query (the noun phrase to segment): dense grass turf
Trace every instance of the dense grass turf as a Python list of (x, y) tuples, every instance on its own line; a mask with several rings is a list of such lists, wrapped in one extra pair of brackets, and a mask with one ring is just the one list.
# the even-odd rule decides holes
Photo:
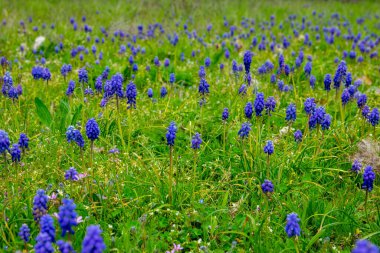
[[(0, 29), (0, 55), (7, 58), (10, 65), (3, 68), (2, 76), (9, 70), (15, 86), (21, 84), (24, 93), (17, 99), (0, 97), (0, 128), (8, 133), (12, 145), (18, 141), (20, 133), (26, 133), (30, 140), (29, 149), (22, 153), (20, 163), (10, 161), (11, 155), (7, 153), (7, 167), (4, 158), (0, 159), (0, 212), (0, 251), (33, 250), (40, 228), (33, 218), (33, 199), (38, 189), (45, 189), (47, 196), (57, 192), (57, 198), (49, 200), (47, 213), (54, 216), (65, 197), (75, 200), (77, 216), (83, 216), (83, 221), (74, 227), (75, 234), (61, 238), (61, 228), (55, 217), (56, 239), (71, 241), (76, 252), (80, 252), (87, 225), (100, 224), (107, 252), (164, 252), (173, 248), (173, 243), (181, 245), (184, 252), (350, 252), (358, 238), (380, 245), (379, 126), (374, 127), (364, 118), (355, 97), (342, 106), (341, 98), (345, 83), (335, 90), (333, 80), (329, 93), (324, 88), (324, 77), (329, 73), (333, 79), (341, 59), (345, 61), (354, 82), (361, 79), (356, 91), (368, 95), (367, 105), (372, 109), (380, 105), (379, 58), (370, 56), (377, 48), (380, 20), (376, 15), (380, 4), (374, 1), (342, 2), (256, 1), (142, 1), (131, 3), (112, 1), (0, 1), (1, 16), (6, 22)], [(131, 81), (137, 86), (136, 108), (127, 108), (127, 98), (110, 99), (105, 107), (100, 106), (103, 94), (85, 95), (84, 88), (93, 86), (107, 65), (110, 70), (109, 79), (118, 72), (124, 77), (123, 91)], [(332, 116), (330, 129), (309, 129), (304, 103), (310, 96)], [(272, 95), (276, 102), (275, 112), (247, 119), (245, 113), (246, 102), (254, 102), (258, 92), (262, 92), (266, 99)], [(232, 73), (233, 59), (240, 65), (247, 50), (253, 52), (251, 68), (251, 84), (244, 95), (237, 93), (242, 84), (247, 84), (244, 71)], [(285, 228), (287, 214), (298, 213), (301, 230), (300, 236), (288, 238)], [(203, 97), (198, 91), (200, 67), (208, 56), (212, 63), (205, 70), (210, 92)], [(85, 141), (84, 150), (66, 140), (66, 131), (71, 124), (81, 131)], [(45, 65), (51, 72), (51, 81), (35, 80), (31, 73), (34, 66), (41, 65), (41, 58), (47, 59)], [(100, 128), (100, 135), (91, 150), (91, 142), (86, 136), (86, 122), (94, 117)], [(367, 193), (362, 188), (364, 167), (371, 165), (376, 173), (373, 190)], [(294, 67), (300, 51), (304, 53), (303, 63), (288, 75), (278, 73), (280, 53), (290, 68)], [(167, 146), (166, 131), (172, 120), (177, 124), (177, 135), (173, 147)], [(65, 172), (71, 167), (88, 176), (77, 181), (65, 180)], [(30, 226), (31, 240), (25, 245), (17, 235), (22, 224)], [(294, 122), (286, 122), (286, 110), (291, 103), (296, 104), (297, 116)], [(312, 74), (316, 79), (315, 88), (310, 87), (309, 78), (303, 69), (308, 61), (312, 62)], [(251, 122), (251, 129), (248, 138), (240, 138), (238, 132), (244, 122)], [(267, 178), (275, 185), (273, 193), (264, 194), (260, 186)], [(198, 150), (191, 149), (191, 139), (198, 131), (203, 141)], [(78, 83), (78, 70), (85, 67), (88, 72), (88, 84)], [(266, 74), (259, 74), (258, 70), (268, 59), (275, 67)], [(262, 150), (269, 139), (274, 143), (274, 153), (269, 156)], [(61, 74), (62, 64), (71, 64), (73, 70), (65, 79)], [(355, 158), (364, 166), (358, 174), (350, 170)], [(70, 80), (77, 82), (73, 96), (65, 95)], [(153, 37), (147, 37), (148, 25), (160, 23), (163, 31), (157, 25)], [(136, 72), (129, 61), (133, 48), (140, 48), (133, 58), (138, 67)], [(34, 53), (33, 46), (38, 35), (46, 39)], [(302, 142), (296, 143), (293, 135), (298, 128), (303, 132)], [(278, 79), (290, 86), (290, 92), (281, 91), (278, 87)], [(71, 51), (81, 45), (87, 50), (72, 57)], [(229, 109), (229, 119), (222, 121), (223, 108)], [(351, 34), (356, 38), (360, 34), (356, 44), (344, 36)], [(168, 95), (161, 99), (160, 90), (165, 85)], [(358, 46), (362, 42), (370, 49), (363, 53)], [(266, 50), (258, 49), (264, 35)], [(141, 23), (145, 29), (139, 36), (137, 27)], [(147, 96), (148, 87), (153, 89), (153, 99)], [(153, 59), (157, 56), (162, 66), (156, 67)], [(127, 36), (114, 36), (115, 31), (123, 31)], [(286, 49), (282, 43), (285, 36), (290, 44)], [(169, 83), (171, 73), (175, 74), (175, 84)], [(92, 32), (84, 32), (85, 23), (92, 28)], [(276, 73), (276, 83), (270, 83), (271, 75)], [(169, 67), (164, 66), (164, 58), (170, 59)], [(175, 46), (171, 43), (177, 34), (179, 39)], [(352, 51), (357, 52), (354, 60), (348, 55)], [(77, 31), (70, 22), (72, 16), (75, 20)], [(325, 41), (333, 35), (334, 43)], [(305, 45), (307, 35), (312, 44)], [(275, 37), (274, 50), (269, 48)], [(127, 50), (120, 54), (122, 44)], [(257, 37), (257, 46), (251, 42)], [(116, 147), (120, 152), (110, 153)], [(230, 26), (237, 29), (231, 34)], [(363, 17), (365, 23), (356, 22)], [(26, 28), (19, 25), (22, 19)], [(97, 53), (91, 52), (94, 44)], [(63, 47), (56, 52), (60, 42)], [(289, 15), (297, 15), (293, 21)], [(108, 36), (100, 31), (104, 28)]]

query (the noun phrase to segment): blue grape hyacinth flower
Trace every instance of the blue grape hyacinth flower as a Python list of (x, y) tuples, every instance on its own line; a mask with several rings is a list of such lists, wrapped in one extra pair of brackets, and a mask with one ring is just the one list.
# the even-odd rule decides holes
[(350, 252), (353, 253), (380, 253), (380, 248), (370, 242), (371, 241), (366, 240), (362, 239), (364, 240), (360, 240), (356, 241), (355, 248)]
[(200, 149), (200, 145), (201, 145), (203, 141), (202, 142), (201, 135), (199, 133), (195, 133), (195, 134), (192, 139), (191, 142), (191, 148), (194, 149)]
[(25, 224), (21, 224), (23, 225), (20, 228), (18, 236), (19, 234), (19, 236), (24, 242), (25, 243), (29, 242), (30, 238), (30, 231), (29, 227)]
[(74, 232), (73, 227), (78, 225), (77, 220), (77, 214), (75, 210), (76, 206), (73, 200), (69, 199), (64, 199), (62, 200), (63, 204), (59, 207), (58, 220), (58, 221), (62, 231), (62, 237), (63, 237), (68, 233), (74, 234)]
[(172, 146), (174, 146), (175, 141), (177, 132), (177, 128), (175, 122), (171, 122), (168, 128), (167, 129), (166, 137), (167, 143), (167, 145)]
[(87, 227), (87, 228), (85, 237), (82, 243), (82, 253), (102, 253), (106, 248), (103, 239), (101, 235), (102, 232), (99, 226), (93, 225), (91, 225)]
[(100, 130), (98, 125), (95, 119), (93, 118), (92, 118), (88, 120), (85, 127), (86, 128), (86, 132), (87, 138), (93, 141), (99, 138)]
[(245, 123), (243, 123), (240, 130), (239, 129), (238, 134), (242, 139), (247, 138), (248, 138), (249, 134), (251, 130), (251, 124), (247, 122)]
[(285, 228), (285, 232), (287, 233), (288, 237), (299, 236), (300, 236), (301, 230), (299, 223), (300, 219), (299, 219), (297, 214), (296, 213), (292, 213), (287, 215), (287, 222)]
[(373, 183), (376, 177), (376, 174), (374, 172), (372, 167), (371, 166), (367, 166), (364, 171), (363, 175), (363, 179), (362, 188), (363, 189), (369, 192), (371, 192), (373, 189)]
[(269, 180), (265, 179), (263, 185), (262, 183), (261, 188), (264, 193), (273, 192), (274, 188), (273, 183)]

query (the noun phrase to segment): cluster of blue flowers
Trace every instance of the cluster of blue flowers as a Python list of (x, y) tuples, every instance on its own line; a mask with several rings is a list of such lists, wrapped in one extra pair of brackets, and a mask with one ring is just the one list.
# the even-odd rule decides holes
[(2, 82), (2, 88), (1, 90), (3, 95), (9, 98), (14, 100), (17, 99), (22, 95), (23, 91), (21, 84), (14, 86), (13, 78), (12, 77), (10, 73), (10, 72), (7, 71), (4, 76)]
[(74, 128), (74, 126), (69, 126), (66, 132), (66, 138), (68, 142), (68, 143), (75, 142), (80, 148), (84, 148), (85, 143), (82, 135), (80, 131), (79, 130)]
[(38, 65), (34, 67), (33, 68), (31, 73), (34, 79), (37, 80), (41, 79), (47, 82), (50, 80), (51, 80), (51, 73), (49, 69)]

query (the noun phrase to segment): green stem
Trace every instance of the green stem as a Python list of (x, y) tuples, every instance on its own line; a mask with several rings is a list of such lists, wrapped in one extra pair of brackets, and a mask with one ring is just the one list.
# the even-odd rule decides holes
[(292, 240), (294, 241), (294, 245), (295, 247), (296, 253), (299, 253), (299, 249), (297, 244), (297, 240), (296, 239)]
[(131, 131), (132, 133), (131, 126), (132, 121), (131, 118), (131, 113), (132, 115), (131, 110), (132, 110), (131, 107), (128, 111), (128, 139), (127, 154), (129, 155), (130, 148), (131, 138)]
[[(117, 120), (119, 131), (120, 137), (122, 144), (123, 149), (125, 150), (125, 143), (123, 134), (121, 124), (120, 116), (119, 107), (117, 110)], [(129, 117), (130, 113), (128, 116), (128, 121), (130, 121)], [(117, 100), (117, 105), (118, 103), (118, 98)]]
[(173, 177), (173, 148), (174, 147), (170, 146), (169, 151), (170, 164), (169, 179), (169, 202), (173, 201), (172, 200), (172, 187), (173, 181), (172, 183)]
[(6, 152), (4, 152), (3, 155), (4, 158), (5, 170), (9, 169), (8, 168), (7, 160), (6, 156)]
[[(94, 142), (95, 141), (91, 140), (90, 149), (90, 168), (92, 169), (93, 159)], [(94, 173), (93, 170), (92, 171), (92, 173)]]
[(194, 157), (193, 172), (193, 187), (192, 196), (192, 200), (194, 200), (195, 194), (196, 176), (197, 178), (197, 152), (198, 151), (194, 150)]
[(366, 191), (365, 202), (365, 208), (366, 218), (367, 222), (369, 222), (368, 215), (367, 207), (368, 197), (369, 194), (367, 193), (369, 193), (367, 189)]

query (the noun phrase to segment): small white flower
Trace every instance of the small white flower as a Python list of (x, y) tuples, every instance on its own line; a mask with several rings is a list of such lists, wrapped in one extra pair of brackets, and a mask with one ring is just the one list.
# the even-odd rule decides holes
[(44, 36), (40, 36), (36, 38), (33, 46), (33, 49), (36, 50), (42, 45), (45, 40), (45, 37)]

